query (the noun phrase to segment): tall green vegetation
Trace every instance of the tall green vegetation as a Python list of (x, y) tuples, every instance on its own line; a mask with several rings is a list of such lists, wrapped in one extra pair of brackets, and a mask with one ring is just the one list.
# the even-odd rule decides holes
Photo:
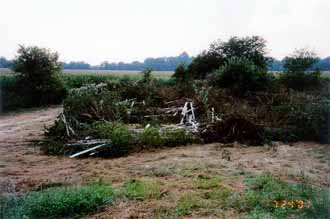
[(321, 73), (319, 69), (313, 69), (314, 65), (318, 62), (318, 58), (315, 53), (312, 52), (305, 49), (302, 49), (294, 51), (293, 55), (289, 56), (284, 59), (284, 72), (281, 76), (280, 79), (287, 87), (298, 90), (302, 90), (314, 87), (320, 84), (320, 79)]
[(250, 37), (242, 37), (244, 38), (234, 37), (230, 38), (227, 42), (221, 41), (219, 40), (211, 44), (208, 50), (206, 50), (195, 58), (192, 63), (188, 67), (188, 71), (192, 74), (194, 78), (203, 79), (209, 74), (220, 67), (229, 62), (230, 59), (235, 58), (243, 58), (249, 61), (259, 68), (265, 71), (267, 70), (267, 65), (270, 60), (267, 56), (266, 41), (262, 37), (256, 36)]
[(221, 87), (227, 87), (232, 88), (232, 90), (235, 94), (242, 95), (249, 91), (256, 91), (265, 89), (270, 86), (270, 78), (265, 69), (259, 67), (252, 62), (247, 59), (234, 57), (222, 66), (215, 72), (216, 76), (216, 85), (219, 85)]
[(76, 186), (56, 187), (47, 189), (40, 191), (36, 191), (27, 193), (21, 197), (15, 198), (0, 199), (0, 217), (5, 218), (20, 219), (24, 218), (35, 219), (48, 219), (55, 218), (59, 219), (70, 218), (81, 218), (89, 214), (97, 212), (103, 209), (107, 205), (113, 203), (115, 196), (115, 190), (109, 185), (99, 183), (85, 186)]
[(172, 76), (172, 78), (174, 78), (177, 83), (182, 84), (188, 83), (192, 78), (187, 69), (185, 65), (186, 64), (181, 64), (176, 68), (175, 72)]
[(14, 83), (8, 83), (3, 86), (3, 100), (4, 108), (8, 109), (40, 106), (50, 104), (59, 104), (66, 95), (66, 90), (59, 76), (62, 68), (60, 62), (58, 61), (59, 57), (57, 53), (53, 53), (47, 49), (35, 47), (28, 47), (20, 46), (18, 53), (11, 66), (12, 70), (16, 73), (15, 76)]
[(63, 84), (59, 77), (60, 72), (61, 74), (62, 67), (59, 61), (58, 62), (59, 56), (57, 53), (53, 53), (49, 50), (44, 48), (32, 47), (28, 47), (20, 46), (17, 57), (13, 61), (12, 70), (18, 74), (18, 84), (24, 84), (23, 90), (25, 87), (26, 91), (25, 94), (28, 94), (31, 99), (31, 104), (36, 105), (42, 105), (52, 103), (60, 103), (66, 91)]

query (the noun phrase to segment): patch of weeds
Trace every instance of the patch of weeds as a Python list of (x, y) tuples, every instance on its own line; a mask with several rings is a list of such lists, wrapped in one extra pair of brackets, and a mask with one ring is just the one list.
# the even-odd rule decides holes
[(84, 130), (82, 134), (85, 136), (92, 136), (95, 138), (105, 139), (109, 139), (111, 138), (111, 134), (115, 128), (116, 126), (120, 126), (116, 123), (106, 122), (95, 122), (89, 126)]
[(175, 172), (175, 171), (174, 167), (168, 166), (162, 166), (160, 167), (156, 167), (149, 170), (149, 174), (148, 175), (157, 177), (161, 177), (170, 176), (174, 174)]
[(63, 141), (59, 141), (51, 137), (47, 137), (41, 141), (37, 143), (37, 146), (39, 146), (41, 151), (46, 154), (51, 155), (68, 155), (71, 153), (68, 149)]
[(191, 144), (195, 142), (194, 136), (190, 133), (187, 133), (186, 130), (182, 129), (177, 129), (175, 130), (165, 130), (164, 133), (164, 145), (166, 146), (173, 147), (182, 145), (186, 145)]
[(211, 191), (212, 192), (209, 192), (205, 193), (206, 198), (211, 200), (214, 201), (222, 203), (226, 203), (228, 199), (232, 194), (232, 191), (228, 188), (224, 186), (221, 186), (221, 187)]
[(0, 218), (3, 219), (21, 219), (22, 217), (22, 208), (19, 203), (19, 198), (16, 197), (16, 196), (12, 196), (7, 198), (1, 198), (0, 196)]
[(140, 134), (139, 139), (141, 144), (148, 147), (159, 147), (163, 145), (164, 144), (164, 140), (161, 135), (160, 132), (159, 128), (151, 127), (144, 129), (143, 133)]
[(327, 189), (317, 188), (319, 189), (314, 189), (314, 190), (310, 195), (310, 201), (313, 207), (309, 208), (304, 208), (304, 212), (302, 212), (302, 216), (303, 214), (306, 218), (310, 218), (329, 219), (330, 217), (330, 191), (329, 189), (325, 190)]
[(161, 191), (160, 187), (157, 183), (148, 181), (135, 180), (131, 180), (126, 183), (125, 183), (121, 189), (120, 194), (125, 197), (129, 199), (136, 200), (141, 200), (141, 201), (149, 199), (157, 199), (161, 197)]
[(220, 186), (221, 186), (221, 181), (222, 181), (220, 177), (216, 176), (212, 177), (205, 176), (203, 175), (199, 175), (195, 181), (195, 184), (198, 189), (211, 189), (216, 188)]
[(92, 136), (95, 138), (105, 139), (109, 139), (110, 143), (100, 149), (98, 154), (105, 157), (118, 157), (127, 155), (133, 151), (136, 144), (136, 136), (130, 131), (126, 125), (119, 123), (100, 122), (96, 122), (89, 127), (84, 131), (84, 136)]
[(140, 142), (142, 145), (150, 147), (158, 147), (163, 146), (172, 147), (186, 145), (190, 144), (194, 142), (194, 138), (192, 134), (188, 133), (183, 129), (179, 129), (173, 130), (169, 129), (161, 130), (158, 128), (154, 127), (150, 127), (146, 129), (145, 129), (143, 133), (139, 135)]
[[(239, 203), (236, 200), (234, 207), (240, 211), (247, 212), (249, 218), (268, 218), (266, 217), (275, 218), (329, 218), (330, 212), (329, 208), (330, 204), (330, 191), (323, 188), (317, 188), (307, 184), (306, 180), (302, 176), (302, 182), (298, 184), (292, 184), (282, 181), (278, 178), (268, 174), (267, 174), (255, 177), (251, 177), (246, 180), (246, 190)], [(304, 201), (300, 203), (300, 208), (299, 205), (299, 200)]]
[(180, 217), (176, 214), (175, 209), (162, 207), (163, 208), (156, 209), (154, 212), (154, 214), (152, 218), (161, 219), (179, 219)]
[(198, 195), (194, 194), (184, 194), (179, 200), (177, 204), (176, 211), (178, 215), (189, 215), (192, 211), (194, 209), (201, 207), (201, 199)]
[(112, 156), (118, 157), (116, 156), (122, 156), (126, 155), (133, 150), (133, 146), (135, 142), (135, 138), (125, 125), (120, 124), (116, 124), (110, 134), (111, 143), (110, 146), (105, 148), (106, 152), (105, 154), (109, 154), (107, 155)]
[[(95, 184), (94, 185), (84, 186), (75, 186), (51, 188), (41, 191), (28, 193), (17, 200), (13, 199), (7, 199), (5, 202), (7, 207), (3, 210), (5, 218), (16, 218), (11, 215), (17, 215), (17, 218), (42, 219), (59, 218), (80, 218), (91, 213), (101, 210), (105, 205), (113, 202), (115, 196), (113, 188), (109, 185)], [(9, 216), (6, 215), (7, 212)]]
[(182, 169), (179, 173), (180, 176), (184, 177), (188, 177), (189, 178), (194, 176), (194, 174), (193, 170), (188, 168), (189, 169)]

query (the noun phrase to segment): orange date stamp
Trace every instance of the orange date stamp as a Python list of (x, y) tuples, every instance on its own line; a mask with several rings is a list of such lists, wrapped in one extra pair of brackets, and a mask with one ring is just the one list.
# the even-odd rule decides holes
[(295, 209), (311, 208), (312, 206), (311, 202), (312, 201), (308, 200), (303, 201), (305, 200), (297, 199), (299, 200), (274, 200), (274, 206), (277, 210), (277, 208), (288, 209), (288, 208)]

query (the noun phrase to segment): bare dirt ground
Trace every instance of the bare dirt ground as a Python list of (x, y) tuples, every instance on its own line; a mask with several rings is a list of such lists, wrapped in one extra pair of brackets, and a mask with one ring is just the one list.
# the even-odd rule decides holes
[[(159, 200), (137, 201), (122, 200), (114, 206), (108, 207), (105, 211), (89, 218), (154, 218), (159, 209), (172, 209), (181, 195), (193, 192), (194, 187), (192, 182), (195, 177), (200, 175), (221, 176), (225, 185), (238, 192), (242, 192), (244, 188), (243, 180), (244, 174), (251, 173), (255, 174), (269, 172), (286, 180), (294, 181), (303, 176), (307, 176), (313, 184), (319, 185), (330, 186), (330, 146), (307, 142), (301, 142), (290, 145), (277, 143), (268, 147), (245, 147), (239, 144), (225, 145), (221, 144), (195, 145), (183, 147), (160, 149), (133, 154), (127, 157), (112, 159), (91, 158), (85, 159), (72, 159), (65, 157), (48, 156), (41, 154), (37, 147), (31, 146), (31, 141), (42, 138), (44, 127), (51, 124), (61, 110), (60, 106), (45, 109), (8, 115), (0, 116), (0, 196), (9, 192), (22, 192), (31, 190), (50, 183), (81, 184), (100, 179), (111, 182), (114, 186), (118, 186), (131, 179), (142, 179), (155, 181), (160, 184), (164, 197)], [(193, 218), (234, 218), (239, 217), (235, 213), (219, 209), (214, 212), (206, 212), (202, 209), (188, 217)], [(231, 160), (223, 159), (224, 151), (226, 155)], [(160, 218), (172, 218), (175, 216), (167, 215)]]

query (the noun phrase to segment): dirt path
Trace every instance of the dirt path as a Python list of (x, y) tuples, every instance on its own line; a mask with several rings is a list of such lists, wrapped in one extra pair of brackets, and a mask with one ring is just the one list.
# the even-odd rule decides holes
[[(114, 218), (129, 218), (133, 216), (144, 219), (152, 210), (164, 205), (173, 205), (180, 194), (187, 190), (193, 177), (202, 174), (223, 176), (225, 183), (240, 193), (244, 188), (239, 176), (243, 173), (259, 173), (268, 171), (285, 179), (290, 180), (298, 179), (302, 173), (310, 178), (313, 183), (330, 186), (330, 153), (329, 146), (312, 143), (297, 143), (293, 145), (278, 144), (273, 147), (244, 147), (237, 145), (224, 149), (222, 144), (197, 145), (182, 147), (162, 149), (140, 153), (117, 159), (102, 159), (98, 158), (78, 159), (71, 159), (67, 157), (59, 157), (42, 155), (38, 149), (29, 145), (31, 140), (41, 138), (45, 125), (50, 125), (61, 110), (60, 106), (51, 108), (12, 115), (0, 116), (0, 195), (9, 192), (21, 192), (37, 188), (39, 186), (51, 183), (78, 184), (83, 184), (92, 180), (101, 179), (112, 182), (115, 186), (134, 178), (143, 178), (157, 180), (170, 195), (168, 200), (154, 203), (122, 203), (115, 207), (111, 207), (96, 218), (109, 218), (110, 211)], [(230, 155), (230, 161), (221, 158), (224, 150), (228, 151)], [(147, 204), (149, 211), (145, 208)]]

